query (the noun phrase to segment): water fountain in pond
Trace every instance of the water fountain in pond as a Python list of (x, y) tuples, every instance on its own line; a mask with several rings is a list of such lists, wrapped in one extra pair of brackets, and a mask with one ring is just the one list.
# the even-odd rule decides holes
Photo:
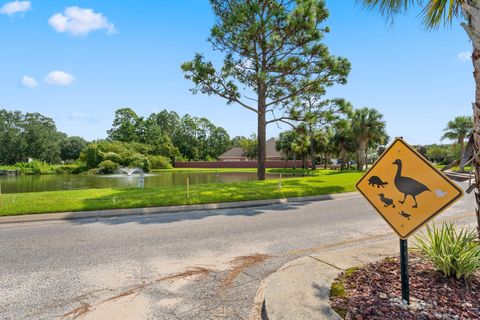
[(138, 187), (140, 188), (144, 188), (145, 176), (145, 175), (142, 169), (138, 168), (120, 168), (119, 170), (129, 176), (131, 176), (135, 173), (139, 173), (139, 178)]
[(130, 176), (135, 173), (137, 172), (141, 174), (139, 175), (143, 175), (144, 174), (142, 169), (138, 168), (131, 168), (125, 167), (127, 168), (119, 168), (120, 172), (122, 172)]

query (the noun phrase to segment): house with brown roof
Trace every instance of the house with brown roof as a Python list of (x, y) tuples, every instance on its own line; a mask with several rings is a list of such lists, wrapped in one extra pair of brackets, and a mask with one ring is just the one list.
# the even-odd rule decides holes
[[(242, 148), (238, 147), (234, 147), (229, 150), (223, 154), (218, 157), (221, 162), (239, 162), (243, 161), (254, 160), (255, 159), (248, 159), (245, 154)], [(266, 161), (278, 160), (282, 160), (284, 158), (282, 153), (276, 150), (276, 138), (271, 138), (266, 141)]]
[(240, 147), (234, 147), (227, 151), (223, 154), (219, 156), (219, 160), (223, 162), (234, 162), (247, 161), (248, 159), (245, 155), (243, 149)]

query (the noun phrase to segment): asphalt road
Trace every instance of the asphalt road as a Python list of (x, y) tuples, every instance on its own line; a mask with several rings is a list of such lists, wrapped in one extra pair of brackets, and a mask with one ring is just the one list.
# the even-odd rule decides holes
[[(253, 298), (261, 280), (288, 261), (304, 255), (351, 245), (365, 246), (370, 241), (377, 241), (394, 236), (388, 226), (360, 195), (348, 198), (309, 203), (300, 203), (265, 207), (112, 218), (13, 224), (0, 225), (0, 319), (245, 319), (256, 316)], [(441, 216), (441, 219), (454, 219), (460, 223), (474, 225), (473, 196), (466, 196)]]

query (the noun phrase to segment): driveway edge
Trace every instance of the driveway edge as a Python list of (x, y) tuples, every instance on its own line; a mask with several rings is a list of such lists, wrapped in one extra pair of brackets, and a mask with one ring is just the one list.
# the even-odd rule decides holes
[(357, 192), (344, 193), (325, 195), (303, 197), (247, 201), (235, 202), (230, 202), (207, 204), (189, 205), (141, 208), (121, 209), (114, 209), (91, 211), (65, 212), (59, 213), (29, 214), (25, 215), (5, 216), (0, 217), (0, 224), (7, 223), (30, 222), (90, 218), (113, 217), (131, 215), (144, 215), (181, 212), (241, 208), (268, 206), (282, 204), (315, 201), (321, 201), (341, 199), (346, 199), (359, 196), (361, 195)]

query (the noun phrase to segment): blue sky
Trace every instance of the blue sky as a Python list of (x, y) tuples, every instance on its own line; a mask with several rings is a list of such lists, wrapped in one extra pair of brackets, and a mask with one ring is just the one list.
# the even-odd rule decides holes
[[(79, 135), (89, 139), (104, 138), (112, 123), (114, 112), (118, 107), (129, 106), (143, 117), (166, 108), (182, 115), (186, 113), (207, 118), (226, 129), (232, 135), (248, 135), (256, 130), (256, 119), (253, 113), (235, 105), (226, 106), (221, 98), (190, 94), (191, 83), (184, 79), (180, 67), (181, 63), (191, 59), (195, 52), (201, 52), (215, 61), (221, 60), (221, 53), (213, 52), (207, 40), (214, 18), (207, 0), (148, 1), (134, 0), (111, 1), (65, 0), (45, 1), (33, 0), (25, 12), (26, 7), (5, 7), (0, 15), (0, 108), (42, 113), (53, 118), (60, 130), (70, 135)], [(456, 115), (469, 115), (474, 94), (471, 63), (464, 55), (472, 48), (458, 21), (450, 28), (442, 28), (437, 31), (425, 31), (416, 12), (398, 18), (392, 26), (376, 13), (364, 10), (355, 0), (348, 1), (326, 0), (331, 14), (327, 24), (332, 29), (326, 40), (333, 54), (346, 57), (353, 63), (348, 85), (331, 88), (328, 96), (348, 98), (355, 107), (374, 107), (384, 114), (390, 137), (402, 136), (412, 144), (438, 142), (446, 123)], [(268, 136), (275, 136), (285, 128), (269, 125)], [(75, 22), (78, 15), (89, 18), (89, 25)], [(0, 8), (11, 1), (0, 0)], [(71, 11), (66, 8), (79, 7)]]

